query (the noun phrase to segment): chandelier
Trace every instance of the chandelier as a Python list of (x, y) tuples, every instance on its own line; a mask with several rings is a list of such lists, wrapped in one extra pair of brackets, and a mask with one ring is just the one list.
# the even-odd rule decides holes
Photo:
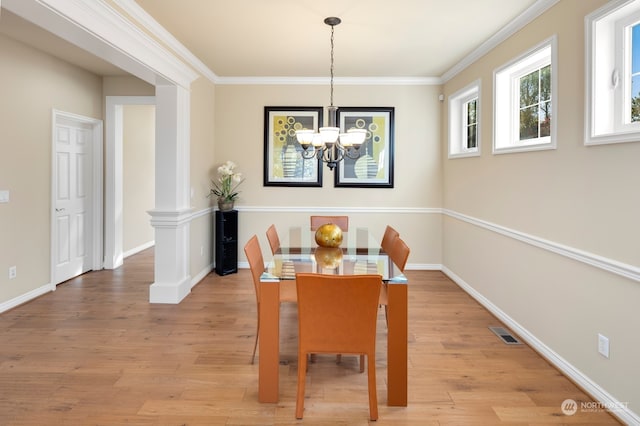
[(345, 157), (356, 159), (360, 156), (359, 148), (366, 138), (366, 130), (353, 128), (344, 133), (340, 133), (340, 129), (337, 125), (336, 121), (337, 109), (333, 104), (334, 56), (334, 27), (341, 23), (341, 19), (336, 17), (327, 17), (323, 22), (331, 27), (330, 103), (328, 110), (328, 127), (320, 127), (318, 132), (310, 129), (302, 129), (296, 131), (297, 140), (303, 149), (302, 153), (302, 157), (306, 159), (316, 158), (326, 163), (329, 169), (333, 170), (336, 166), (338, 162), (342, 161)]

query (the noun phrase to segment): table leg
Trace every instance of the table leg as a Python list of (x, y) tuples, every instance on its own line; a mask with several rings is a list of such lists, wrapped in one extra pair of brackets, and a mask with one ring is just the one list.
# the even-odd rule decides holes
[(273, 403), (278, 402), (279, 386), (279, 301), (279, 282), (260, 282), (260, 310), (259, 315), (260, 319), (259, 340), (259, 366), (258, 389), (258, 398), (259, 402), (268, 403)]
[(388, 286), (388, 362), (387, 368), (388, 372), (387, 383), (388, 381), (388, 406), (407, 406), (407, 372), (408, 352), (407, 348), (408, 342), (408, 288), (407, 284), (390, 284)]

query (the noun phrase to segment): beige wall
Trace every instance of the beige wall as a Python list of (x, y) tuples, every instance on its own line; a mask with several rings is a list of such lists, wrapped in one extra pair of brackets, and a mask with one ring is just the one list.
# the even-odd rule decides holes
[(196, 280), (204, 274), (212, 267), (213, 259), (211, 201), (208, 197), (210, 185), (210, 177), (216, 161), (215, 154), (214, 113), (214, 98), (216, 93), (213, 84), (204, 78), (200, 78), (191, 85), (191, 116), (190, 177), (192, 192), (191, 203), (195, 216), (190, 225), (190, 272), (192, 280)]
[(154, 208), (155, 174), (155, 105), (123, 105), (123, 112), (123, 248), (124, 254), (154, 241), (154, 230), (150, 223), (150, 215), (146, 212)]
[[(640, 359), (639, 320), (635, 305), (640, 298), (640, 283), (481, 227), (484, 221), (506, 230), (524, 233), (539, 242), (549, 241), (554, 247), (567, 247), (570, 252), (603, 257), (609, 263), (621, 262), (636, 268), (640, 265), (640, 199), (638, 195), (640, 143), (584, 147), (583, 142), (585, 69), (584, 16), (606, 2), (569, 0), (561, 2), (443, 86), (447, 96), (477, 79), (482, 80), (482, 156), (477, 158), (447, 160), (446, 110), (442, 118), (443, 138), (444, 208), (468, 216), (470, 224), (450, 215), (444, 219), (443, 264), (451, 271), (551, 350), (620, 401), (628, 402), (631, 410), (640, 412), (640, 373), (636, 361)], [(493, 70), (554, 34), (558, 36), (558, 98), (556, 104), (557, 150), (499, 155), (491, 154)], [(610, 337), (611, 357), (606, 359), (597, 353), (597, 333)]]
[(245, 261), (242, 246), (253, 234), (257, 234), (266, 254), (268, 250), (265, 234), (266, 227), (273, 222), (282, 233), (291, 225), (307, 224), (309, 214), (324, 209), (348, 213), (356, 226), (368, 227), (380, 237), (387, 223), (395, 226), (413, 249), (408, 263), (428, 265), (441, 264), (441, 219), (439, 214), (430, 213), (428, 209), (440, 207), (442, 197), (439, 117), (441, 104), (438, 100), (439, 86), (335, 86), (335, 103), (340, 106), (395, 107), (395, 168), (393, 189), (333, 188), (333, 173), (325, 166), (323, 170), (323, 188), (263, 187), (264, 106), (327, 106), (329, 95), (329, 86), (270, 85), (258, 86), (229, 85), (216, 87), (215, 152), (211, 178), (215, 178), (217, 166), (228, 159), (234, 161), (246, 178), (237, 205), (240, 211), (240, 260)]
[[(52, 146), (51, 131), (52, 108), (97, 119), (102, 119), (103, 110), (101, 78), (72, 66), (49, 55), (0, 35), (0, 172), (0, 190), (10, 190), (11, 201), (7, 204), (0, 204), (0, 303), (33, 292), (50, 283), (51, 158)], [(17, 278), (8, 281), (8, 267), (17, 266)]]
[(103, 77), (103, 88), (104, 96), (155, 96), (155, 87), (131, 75), (122, 75), (120, 76), (107, 76)]

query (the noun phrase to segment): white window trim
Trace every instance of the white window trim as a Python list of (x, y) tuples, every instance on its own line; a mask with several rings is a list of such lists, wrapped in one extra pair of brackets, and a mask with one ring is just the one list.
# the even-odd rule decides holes
[(620, 29), (626, 24), (630, 24), (630, 17), (640, 15), (640, 0), (616, 0), (609, 3), (585, 17), (585, 102), (585, 145), (595, 145), (634, 142), (640, 141), (640, 123), (626, 123), (624, 110), (628, 101), (628, 87), (626, 71), (628, 67), (623, 63), (625, 54), (615, 55), (622, 41)]
[[(481, 80), (476, 80), (467, 86), (461, 89), (449, 96), (449, 114), (448, 119), (449, 123), (448, 142), (448, 159), (481, 156)], [(466, 116), (464, 108), (464, 104), (477, 97), (476, 114), (476, 147), (470, 149), (466, 147)]]
[[(557, 95), (557, 77), (558, 73), (557, 58), (557, 37), (555, 34), (494, 71), (494, 99), (493, 154), (556, 149), (556, 131), (558, 120)], [(551, 63), (551, 94), (552, 116), (550, 132), (550, 136), (523, 141), (518, 140), (519, 130), (519, 92), (518, 79), (534, 70)]]

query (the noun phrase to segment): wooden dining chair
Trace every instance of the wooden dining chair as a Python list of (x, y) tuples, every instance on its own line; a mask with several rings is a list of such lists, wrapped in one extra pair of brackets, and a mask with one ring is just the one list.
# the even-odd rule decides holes
[(399, 267), (403, 273), (410, 253), (410, 249), (402, 238), (398, 237), (394, 240), (389, 253), (388, 251), (389, 256), (395, 264)]
[(315, 231), (321, 226), (328, 223), (332, 223), (338, 225), (343, 232), (348, 232), (349, 218), (350, 217), (342, 215), (340, 216), (331, 216), (312, 215), (310, 218), (310, 230)]
[(381, 241), (381, 247), (386, 253), (390, 253), (395, 239), (399, 237), (399, 232), (392, 227), (387, 225)]
[(249, 264), (255, 290), (257, 311), (257, 323), (256, 334), (252, 356), (251, 363), (254, 363), (257, 346), (260, 327), (260, 299), (259, 295), (260, 287), (260, 277), (264, 269), (264, 261), (260, 245), (257, 236), (253, 235), (244, 247), (244, 251)]
[[(398, 235), (393, 241), (389, 250), (385, 250), (395, 265), (396, 264), (400, 269), (403, 273), (410, 253), (410, 249), (403, 239), (402, 240)], [(388, 327), (388, 304), (384, 304), (385, 314), (385, 320)]]
[(327, 353), (334, 354), (339, 353), (367, 355), (369, 406), (371, 421), (377, 420), (378, 416), (375, 367), (376, 326), (379, 297), (382, 279), (381, 275), (330, 275), (306, 273), (297, 273), (296, 278), (299, 332), (298, 339), (298, 374), (296, 408), (296, 419), (303, 419), (305, 385), (308, 362), (307, 354)]
[(268, 241), (269, 242), (272, 254), (275, 254), (276, 252), (280, 247), (280, 242), (278, 234), (274, 224), (273, 224), (271, 225), (270, 225), (266, 232), (266, 234)]

